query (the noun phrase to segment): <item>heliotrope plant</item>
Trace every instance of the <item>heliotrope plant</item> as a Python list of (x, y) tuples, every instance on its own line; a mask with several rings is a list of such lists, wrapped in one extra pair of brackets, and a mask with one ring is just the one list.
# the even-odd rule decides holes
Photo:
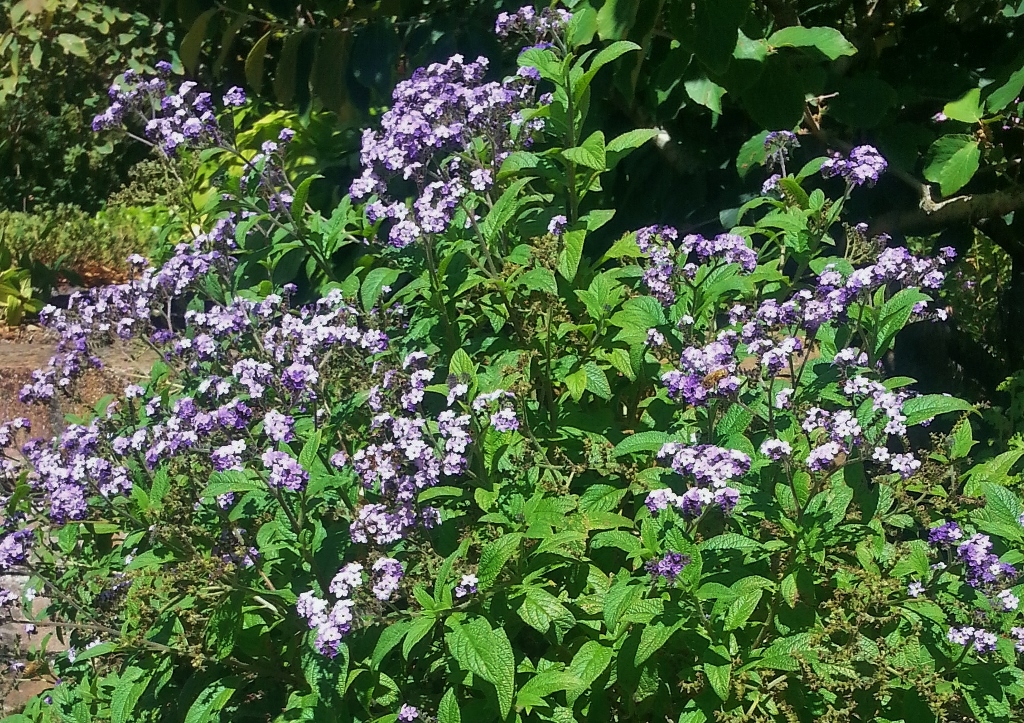
[[(333, 264), (323, 219), (305, 209), (303, 185), (289, 182), (277, 144), (253, 156), (221, 131), (243, 98), (231, 89), (219, 117), (198, 87), (127, 76), (96, 125), (105, 129), (143, 113), (143, 135), (167, 153), (235, 153), (243, 170), (206, 212), (206, 229), (158, 269), (135, 258), (130, 282), (76, 296), (67, 310), (48, 309), (43, 320), (62, 336), (58, 354), (21, 394), (28, 404), (68, 394), (108, 338), (142, 339), (161, 355), (150, 377), (48, 439), (33, 439), (23, 419), (0, 427), (5, 481), (0, 570), (21, 570), (51, 602), (39, 617), (8, 591), (0, 603), (20, 623), (59, 633), (71, 648), (43, 659), (60, 682), (28, 706), (24, 719), (459, 721), (1011, 720), (1022, 698), (1019, 566), (1024, 529), (1003, 459), (968, 468), (972, 443), (969, 415), (919, 449), (909, 435), (939, 415), (970, 414), (972, 406), (951, 396), (915, 394), (910, 379), (887, 377), (882, 361), (902, 327), (936, 313), (928, 306), (955, 254), (922, 258), (841, 218), (851, 193), (866, 193), (887, 166), (870, 146), (790, 172), (800, 137), (788, 129), (767, 136), (764, 160), (777, 174), (740, 213), (746, 224), (707, 237), (651, 225), (594, 251), (614, 210), (597, 207), (602, 178), (624, 155), (656, 135), (641, 128), (608, 140), (586, 115), (591, 81), (605, 64), (639, 48), (625, 41), (591, 51), (593, 15), (526, 8), (497, 19), (498, 36), (527, 39), (515, 73), (500, 82), (483, 78), (486, 62), (456, 58), (417, 71), (395, 91), (394, 105), (364, 137), (362, 172), (334, 227), (367, 242), (365, 256), (353, 268)], [(273, 263), (250, 289), (244, 267), (301, 249), (322, 269), (319, 298), (306, 304)], [(834, 176), (847, 182), (839, 199), (814, 186)]]

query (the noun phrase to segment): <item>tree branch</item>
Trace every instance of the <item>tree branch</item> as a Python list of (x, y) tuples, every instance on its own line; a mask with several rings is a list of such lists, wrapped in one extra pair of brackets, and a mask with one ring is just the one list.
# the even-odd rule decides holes
[(918, 184), (921, 191), (921, 198), (917, 208), (889, 212), (876, 219), (870, 226), (870, 233), (895, 232), (906, 234), (924, 234), (934, 232), (957, 223), (975, 223), (984, 219), (1004, 216), (1024, 207), (1024, 187), (1016, 186), (997, 192), (961, 195), (937, 202), (933, 199), (930, 187), (924, 184)]

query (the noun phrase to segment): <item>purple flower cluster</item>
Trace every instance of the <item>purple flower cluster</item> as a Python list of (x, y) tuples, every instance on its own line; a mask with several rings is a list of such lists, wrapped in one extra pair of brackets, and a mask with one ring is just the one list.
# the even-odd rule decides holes
[(683, 351), (680, 361), (680, 369), (674, 369), (664, 373), (661, 377), (671, 399), (693, 406), (706, 406), (710, 400), (717, 397), (728, 398), (736, 395), (743, 381), (737, 374), (738, 360), (736, 356), (738, 336), (735, 331), (727, 330), (720, 333), (716, 340), (703, 347), (691, 346)]
[(799, 140), (794, 132), (786, 130), (768, 132), (763, 143), (766, 155), (766, 164), (770, 168), (780, 167), (784, 169), (791, 151), (800, 146)]
[(476, 575), (471, 574), (467, 574), (462, 576), (460, 583), (455, 589), (454, 595), (456, 599), (460, 599), (476, 593), (478, 590), (478, 585), (479, 581)]
[[(332, 658), (336, 656), (342, 639), (351, 632), (357, 602), (355, 598), (358, 592), (364, 585), (363, 566), (355, 561), (343, 566), (331, 581), (328, 592), (334, 597), (333, 603), (327, 599), (318, 597), (312, 590), (299, 595), (296, 604), (296, 613), (307, 621), (309, 628), (316, 631), (314, 646), (318, 652)], [(379, 601), (390, 601), (398, 589), (404, 573), (401, 563), (393, 558), (381, 557), (372, 564), (370, 576), (370, 594)]]
[(667, 583), (672, 584), (685, 567), (690, 561), (689, 556), (673, 551), (667, 551), (662, 558), (651, 560), (645, 564), (645, 568), (650, 575), (654, 578), (662, 577)]
[(665, 444), (658, 454), (659, 458), (671, 457), (670, 465), (678, 475), (694, 477), (695, 485), (681, 496), (666, 488), (653, 490), (648, 496), (645, 503), (653, 515), (671, 506), (676, 508), (687, 518), (696, 518), (709, 506), (718, 506), (725, 514), (731, 512), (739, 500), (739, 491), (729, 486), (729, 482), (746, 474), (750, 468), (750, 458), (742, 452), (710, 445), (685, 446), (674, 442)]
[[(967, 583), (975, 588), (988, 588), (1016, 580), (1018, 572), (1014, 566), (1000, 561), (999, 557), (992, 552), (992, 542), (988, 535), (977, 533), (966, 539), (964, 531), (956, 522), (949, 521), (929, 530), (928, 541), (937, 548), (949, 550), (955, 547), (955, 559), (963, 564)], [(1016, 609), (1016, 597), (1012, 593), (1008, 596), (1002, 591), (995, 595), (1001, 608)]]
[[(417, 508), (416, 498), (420, 491), (437, 485), (443, 476), (459, 476), (468, 467), (467, 452), (471, 439), (468, 431), (471, 420), (468, 414), (459, 415), (452, 407), (460, 395), (448, 395), (449, 407), (438, 414), (435, 420), (419, 413), (417, 405), (423, 397), (419, 392), (433, 373), (425, 368), (426, 356), (417, 353), (408, 357), (401, 372), (392, 369), (382, 370), (381, 382), (372, 388), (368, 403), (375, 415), (372, 420), (369, 443), (352, 455), (352, 465), (366, 490), (372, 493), (376, 501), (368, 501), (359, 508), (350, 529), (353, 541), (385, 546), (404, 538), (417, 524), (430, 529), (440, 521), (439, 512), (431, 507)], [(395, 411), (385, 411), (389, 398)], [(504, 416), (498, 424), (509, 422)]]
[(725, 264), (738, 264), (745, 273), (753, 272), (757, 264), (757, 253), (749, 248), (744, 238), (735, 234), (723, 233), (709, 239), (697, 234), (684, 236), (676, 249), (676, 243), (679, 239), (678, 230), (667, 226), (650, 226), (639, 229), (636, 233), (637, 244), (640, 251), (648, 256), (649, 263), (644, 270), (643, 280), (653, 296), (667, 306), (674, 302), (676, 293), (673, 287), (675, 283), (688, 282), (695, 278), (700, 267), (714, 263)]
[(546, 7), (539, 13), (530, 5), (525, 5), (514, 13), (501, 12), (497, 17), (495, 25), (495, 32), (498, 37), (504, 39), (514, 35), (522, 36), (531, 42), (540, 42), (547, 38), (561, 34), (571, 19), (573, 14), (562, 8), (551, 9)]
[[(350, 191), (355, 200), (377, 195), (366, 207), (370, 222), (389, 221), (388, 237), (390, 244), (401, 249), (426, 234), (444, 232), (470, 191), (485, 192), (491, 185), (501, 163), (508, 154), (525, 143), (541, 121), (522, 121), (521, 111), (533, 103), (535, 87), (532, 79), (519, 75), (502, 82), (483, 82), (488, 63), (483, 56), (470, 64), (457, 54), (444, 63), (417, 69), (409, 79), (398, 84), (394, 92), (392, 106), (382, 117), (380, 131), (364, 130), (361, 153), (362, 175), (353, 182)], [(389, 197), (388, 184), (392, 179), (413, 180), (419, 192), (410, 209), (404, 201)], [(486, 137), (491, 145), (482, 153), (475, 141)]]
[(511, 403), (514, 398), (514, 393), (505, 390), (499, 389), (492, 392), (478, 395), (473, 402), (472, 407), (475, 412), (480, 412), (486, 409), (493, 410), (489, 416), (490, 427), (499, 432), (512, 432), (518, 430), (519, 422), (514, 408)]
[(156, 332), (155, 322), (161, 318), (166, 322), (167, 311), (174, 301), (197, 292), (212, 274), (226, 279), (234, 268), (234, 262), (229, 253), (234, 247), (235, 220), (229, 217), (218, 221), (209, 233), (198, 234), (192, 243), (177, 245), (173, 256), (158, 269), (146, 266), (145, 260), (138, 256), (128, 258), (134, 276), (126, 283), (105, 286), (71, 294), (67, 310), (48, 306), (40, 313), (40, 324), (59, 334), (56, 352), (44, 369), (32, 373), (32, 382), (22, 388), (19, 399), (23, 402), (44, 402), (53, 398), (58, 390), (70, 392), (73, 381), (90, 369), (103, 367), (94, 349), (112, 340), (125, 341), (157, 334), (157, 339), (165, 338), (169, 332)]
[[(169, 156), (174, 156), (181, 148), (200, 148), (219, 143), (222, 134), (216, 119), (211, 93), (201, 91), (194, 81), (184, 81), (174, 88), (169, 82), (169, 64), (158, 65), (158, 75), (151, 77), (140, 76), (130, 69), (123, 74), (123, 82), (115, 82), (109, 90), (110, 106), (92, 120), (92, 129), (96, 132), (122, 126), (130, 119), (142, 124), (146, 140)], [(237, 87), (232, 89), (222, 98), (224, 106), (236, 106), (244, 104), (244, 93)]]
[(352, 597), (363, 584), (362, 567), (359, 563), (350, 563), (340, 569), (330, 585), (330, 592), (336, 599), (332, 605), (327, 599), (317, 597), (314, 592), (308, 591), (299, 595), (296, 604), (296, 613), (306, 620), (309, 628), (316, 631), (314, 646), (319, 653), (332, 658), (337, 655), (342, 639), (351, 631), (354, 618), (353, 609), (356, 603)]
[(887, 168), (887, 162), (874, 146), (865, 145), (854, 147), (846, 158), (837, 153), (832, 155), (822, 164), (821, 171), (824, 178), (837, 177), (843, 177), (850, 187), (858, 186), (866, 184), (873, 185), (878, 181), (880, 176)]
[(947, 634), (947, 639), (953, 644), (965, 646), (973, 644), (975, 651), (980, 654), (994, 652), (999, 638), (994, 634), (983, 629), (970, 626), (966, 626), (961, 628), (951, 627)]

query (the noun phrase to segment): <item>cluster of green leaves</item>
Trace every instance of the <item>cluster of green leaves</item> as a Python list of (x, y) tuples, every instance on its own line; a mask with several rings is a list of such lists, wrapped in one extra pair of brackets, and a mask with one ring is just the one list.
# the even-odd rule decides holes
[(0, 212), (0, 232), (3, 236), (5, 245), (16, 256), (28, 254), (41, 263), (52, 265), (60, 264), (67, 270), (80, 273), (103, 267), (117, 271), (124, 270), (125, 259), (132, 254), (152, 255), (159, 229), (168, 223), (168, 212), (162, 208), (114, 207), (90, 214), (75, 206), (59, 205), (53, 209), (31, 213), (8, 211)]
[(91, 119), (104, 106), (111, 76), (127, 67), (144, 69), (169, 56), (176, 43), (173, 25), (162, 22), (155, 4), (130, 0), (115, 2), (90, 2), (82, 0), (19, 0), (8, 4), (0, 18), (0, 54), (4, 69), (0, 84), (0, 161), (8, 171), (0, 181), (0, 208), (22, 211), (65, 202), (95, 211), (121, 185), (129, 168), (146, 155), (139, 147), (117, 148), (92, 134)]
[[(780, 385), (794, 388), (795, 409), (851, 410), (874, 440), (880, 433), (870, 402), (853, 405), (831, 360), (838, 349), (856, 344), (871, 356), (864, 371), (893, 390), (913, 383), (872, 371), (927, 296), (917, 289), (882, 289), (844, 317), (800, 335), (803, 347), (782, 379), (762, 374), (757, 356), (742, 353), (743, 393), (699, 408), (672, 401), (660, 380), (685, 348), (714, 340), (734, 304), (787, 298), (829, 264), (843, 272), (873, 260), (871, 244), (841, 244), (840, 215), (849, 204), (813, 186), (817, 161), (780, 180), (781, 199), (755, 199), (732, 215), (762, 260), (750, 275), (729, 264), (708, 264), (677, 288), (677, 300), (667, 307), (647, 293), (641, 281), (645, 262), (632, 233), (608, 245), (601, 239), (622, 209), (608, 206), (603, 192), (628, 155), (657, 135), (643, 127), (607, 135), (593, 97), (600, 70), (641, 58), (643, 47), (626, 39), (585, 50), (619, 15), (579, 10), (567, 34), (571, 53), (535, 48), (518, 57), (553, 87), (552, 103), (530, 112), (545, 119), (545, 140), (504, 160), (494, 188), (469, 198), (446, 233), (428, 236), (402, 252), (377, 251), (361, 242), (374, 231), (346, 198), (328, 215), (306, 207), (313, 176), (286, 189), (295, 196), (290, 219), (272, 215), (256, 198), (239, 197), (232, 162), (211, 151), (202, 161), (219, 169), (210, 176), (255, 215), (240, 223), (238, 287), (255, 298), (303, 275), (311, 287), (338, 288), (369, 315), (403, 306), (410, 315), (390, 354), (427, 350), (438, 375), (466, 385), (468, 400), (500, 388), (516, 393), (519, 431), (479, 435), (469, 451), (474, 474), (419, 494), (442, 511), (441, 525), (388, 551), (406, 565), (400, 596), (392, 604), (362, 614), (334, 660), (319, 655), (293, 608), (298, 593), (323, 590), (340, 563), (370, 558), (347, 534), (351, 511), (362, 493), (352, 472), (333, 473), (325, 462), (343, 441), (361, 447), (372, 429), (363, 407), (371, 360), (353, 360), (328, 417), (299, 419), (292, 451), (311, 478), (293, 513), (254, 473), (213, 473), (208, 465), (167, 465), (137, 477), (131, 498), (111, 501), (108, 517), (51, 528), (35, 564), (54, 594), (49, 613), (73, 627), (116, 572), (133, 583), (124, 603), (102, 610), (104, 642), (55, 667), (66, 682), (13, 720), (301, 720), (394, 723), (403, 702), (440, 722), (703, 721), (1013, 720), (1024, 696), (1024, 673), (1006, 634), (1015, 617), (986, 611), (1004, 636), (996, 653), (983, 657), (945, 640), (949, 626), (968, 624), (988, 600), (964, 584), (958, 569), (936, 570), (922, 532), (943, 517), (991, 535), (1004, 562), (1022, 562), (1021, 502), (1010, 489), (1023, 447), (973, 466), (971, 415), (938, 437), (925, 467), (906, 481), (857, 451), (819, 472), (757, 452), (769, 435), (787, 440), (800, 461), (814, 443), (795, 415), (773, 406)], [(741, 451), (753, 461), (736, 514), (653, 515), (643, 503), (652, 489), (689, 487), (655, 456), (665, 443), (696, 441)], [(226, 522), (254, 533), (259, 576), (237, 579), (216, 553), (219, 528), (193, 513), (193, 502), (229, 492), (243, 495)], [(796, 66), (818, 53), (846, 57), (847, 45), (831, 32), (783, 28), (765, 37)], [(961, 399), (937, 394), (910, 398), (903, 407), (910, 425), (973, 408)], [(680, 576), (669, 584), (649, 574), (644, 565), (672, 551), (689, 557)], [(151, 381), (168, 407), (182, 390), (162, 363)], [(476, 574), (478, 592), (457, 599), (453, 588), (466, 573)], [(716, 36), (702, 32), (690, 39), (711, 60)], [(545, 231), (555, 215), (567, 216), (564, 234)], [(448, 383), (426, 389), (433, 403), (449, 393)], [(218, 193), (201, 212), (212, 217), (222, 210)], [(926, 584), (923, 598), (907, 595), (912, 580)]]

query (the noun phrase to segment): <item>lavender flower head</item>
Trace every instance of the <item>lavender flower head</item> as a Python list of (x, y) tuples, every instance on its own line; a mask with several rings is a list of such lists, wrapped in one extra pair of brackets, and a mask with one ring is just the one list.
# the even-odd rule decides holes
[(649, 561), (645, 564), (645, 568), (650, 575), (655, 578), (660, 577), (671, 585), (690, 561), (690, 557), (673, 551), (669, 551), (664, 554), (662, 558)]
[[(521, 123), (521, 111), (532, 104), (535, 88), (533, 79), (519, 75), (499, 83), (482, 81), (489, 62), (483, 56), (468, 64), (460, 54), (443, 63), (420, 68), (395, 88), (392, 107), (382, 116), (380, 131), (368, 129), (363, 134), (360, 159), (363, 171), (350, 188), (354, 200), (377, 196), (366, 208), (369, 221), (387, 223), (389, 244), (401, 249), (424, 235), (443, 232), (453, 220), (456, 211), (467, 202), (471, 190), (482, 191), (491, 185), (501, 163), (510, 152), (529, 143), (531, 133), (539, 128), (540, 120)], [(417, 196), (410, 206), (388, 193), (391, 180), (416, 182)], [(476, 138), (489, 138), (490, 144), (483, 156), (477, 154)], [(468, 163), (458, 156), (473, 155), (474, 160)]]
[(845, 159), (837, 153), (832, 156), (823, 163), (821, 171), (824, 178), (841, 177), (845, 179), (849, 186), (874, 185), (887, 168), (887, 162), (874, 146), (864, 145), (853, 148)]
[(767, 165), (771, 168), (780, 167), (784, 169), (786, 160), (788, 160), (791, 151), (800, 146), (799, 140), (794, 132), (786, 130), (768, 132), (764, 142)]

